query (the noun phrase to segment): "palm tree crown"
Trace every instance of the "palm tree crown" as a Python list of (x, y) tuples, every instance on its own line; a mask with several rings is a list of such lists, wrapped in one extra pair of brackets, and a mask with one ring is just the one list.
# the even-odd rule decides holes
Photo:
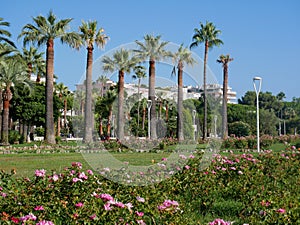
[(62, 43), (66, 43), (70, 46), (78, 49), (82, 42), (79, 34), (75, 32), (67, 32), (69, 24), (72, 20), (71, 18), (67, 19), (57, 20), (56, 16), (50, 11), (47, 17), (42, 16), (38, 16), (33, 18), (34, 24), (26, 24), (22, 29), (22, 31), (18, 38), (24, 37), (23, 42), (24, 46), (30, 42), (39, 46), (46, 44), (46, 95), (46, 126), (45, 139), (48, 143), (53, 144), (55, 143), (54, 121), (53, 114), (53, 84), (54, 62), (54, 40), (59, 38)]
[(0, 38), (0, 42), (2, 42), (2, 41), (14, 47), (16, 47), (14, 43), (10, 40), (9, 41), (9, 37), (11, 37), (11, 33), (5, 29), (2, 29), (1, 27), (9, 27), (10, 25), (10, 23), (2, 20), (4, 19), (0, 17)]

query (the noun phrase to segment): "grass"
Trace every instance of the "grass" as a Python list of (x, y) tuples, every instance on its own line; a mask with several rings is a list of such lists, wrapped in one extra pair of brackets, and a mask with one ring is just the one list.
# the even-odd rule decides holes
[(66, 153), (54, 153), (50, 154), (20, 154), (0, 155), (0, 170), (9, 171), (16, 170), (18, 176), (32, 176), (36, 169), (44, 169), (48, 171), (54, 170), (60, 172), (66, 167), (70, 166), (72, 162), (81, 162), (85, 169), (94, 169), (98, 168), (103, 165), (112, 168), (114, 165), (112, 159), (115, 159), (115, 162), (128, 162), (129, 165), (140, 166), (151, 165), (152, 161), (159, 162), (163, 157), (168, 157), (169, 153), (124, 153), (96, 154)]
[[(127, 162), (133, 166), (147, 166), (161, 161), (161, 159), (170, 156), (170, 150), (174, 150), (176, 146), (170, 146), (164, 150), (166, 152), (154, 153), (92, 153), (83, 154), (79, 153), (62, 153), (40, 154), (30, 153), (10, 154), (6, 154), (0, 155), (0, 170), (4, 170), (8, 172), (12, 170), (16, 170), (18, 176), (32, 176), (36, 169), (45, 169), (48, 171), (54, 170), (60, 172), (66, 167), (70, 166), (72, 162), (81, 162), (85, 169), (94, 169), (107, 167), (112, 168), (119, 168), (123, 162)], [(276, 143), (271, 146), (271, 149), (276, 152), (285, 149), (285, 145), (281, 143)], [(197, 149), (205, 148), (205, 145), (198, 146), (197, 145)], [(67, 143), (72, 145), (75, 143)]]

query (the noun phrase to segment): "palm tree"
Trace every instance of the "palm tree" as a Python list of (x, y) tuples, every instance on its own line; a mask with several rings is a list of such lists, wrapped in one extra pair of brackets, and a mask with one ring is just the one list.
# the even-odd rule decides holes
[(33, 72), (36, 73), (38, 72), (38, 68), (39, 64), (43, 64), (45, 63), (45, 59), (44, 61), (43, 57), (44, 52), (38, 53), (37, 49), (32, 46), (31, 45), (28, 51), (26, 48), (23, 48), (23, 53), (20, 54), (20, 55), (24, 60), (27, 66), (28, 76), (30, 80), (31, 75)]
[[(66, 121), (66, 106), (67, 108), (66, 98), (68, 94), (69, 91), (67, 87), (62, 83), (59, 83), (55, 86), (56, 92), (61, 102), (63, 102), (64, 112), (64, 124)], [(61, 118), (61, 112), (59, 112), (59, 114), (57, 124), (57, 136), (60, 136), (61, 130), (61, 123), (62, 125)]]
[(214, 24), (210, 22), (206, 22), (205, 26), (204, 24), (200, 22), (200, 29), (196, 28), (194, 29), (194, 33), (190, 47), (191, 48), (197, 47), (199, 44), (204, 43), (205, 47), (204, 56), (204, 60), (203, 81), (203, 87), (204, 95), (203, 93), (204, 103), (204, 118), (203, 125), (204, 123), (203, 130), (203, 140), (205, 140), (207, 136), (207, 99), (206, 78), (206, 69), (208, 54), (208, 50), (212, 48), (214, 46), (219, 46), (223, 44), (222, 40), (218, 39), (218, 35), (222, 32), (219, 30), (217, 30)]
[(136, 52), (138, 59), (144, 60), (149, 59), (149, 91), (148, 98), (152, 101), (151, 114), (150, 119), (151, 117), (151, 138), (153, 139), (157, 139), (156, 126), (156, 112), (155, 89), (155, 62), (160, 60), (163, 58), (172, 56), (171, 55), (171, 53), (165, 50), (165, 46), (169, 43), (167, 42), (161, 41), (161, 36), (159, 35), (157, 36), (148, 35), (144, 36), (145, 43), (139, 42), (141, 41), (135, 41), (139, 48), (140, 49), (134, 50)]
[[(183, 72), (184, 64), (191, 65), (192, 65), (196, 62), (193, 58), (188, 48), (184, 48), (182, 44), (172, 58), (177, 66), (178, 86), (178, 91), (177, 112), (177, 137), (179, 142), (183, 140), (184, 140), (183, 123)], [(175, 67), (174, 65), (173, 73), (175, 73)]]
[(97, 29), (97, 21), (92, 21), (88, 22), (82, 21), (82, 25), (79, 27), (81, 34), (81, 38), (87, 49), (87, 54), (86, 77), (86, 97), (85, 106), (84, 129), (85, 129), (84, 133), (84, 137), (83, 141), (86, 143), (92, 142), (92, 129), (93, 125), (92, 106), (92, 72), (93, 56), (94, 44), (103, 49), (109, 37), (104, 34), (104, 28)]
[(11, 33), (5, 29), (2, 29), (1, 27), (9, 27), (10, 25), (10, 23), (2, 20), (4, 19), (0, 17), (0, 38), (0, 43), (3, 42), (8, 44), (14, 47), (15, 48), (16, 48), (15, 44), (10, 40), (8, 39), (11, 37)]
[(26, 72), (26, 68), (24, 68), (24, 64), (18, 60), (16, 59), (12, 59), (12, 58), (5, 61), (0, 62), (0, 81), (2, 86), (1, 87), (3, 106), (2, 129), (2, 135), (1, 133), (2, 140), (2, 144), (6, 145), (9, 144), (8, 141), (9, 116), (10, 100), (11, 100), (13, 96), (12, 87), (16, 87), (18, 85), (22, 84), (28, 87), (30, 87), (30, 81), (27, 76), (25, 70)]
[(124, 136), (124, 77), (125, 73), (130, 73), (131, 69), (132, 69), (136, 66), (137, 62), (137, 58), (133, 57), (130, 51), (124, 49), (120, 49), (113, 54), (112, 58), (105, 56), (102, 61), (103, 65), (103, 70), (106, 71), (115, 72), (113, 71), (118, 70), (118, 114), (117, 135), (118, 139), (123, 140)]
[(133, 76), (134, 79), (138, 79), (138, 103), (137, 114), (138, 112), (137, 124), (138, 128), (137, 129), (137, 133), (136, 135), (138, 136), (139, 129), (140, 111), (139, 113), (140, 103), (140, 91), (141, 79), (145, 78), (146, 76), (146, 74), (145, 67), (139, 65), (134, 68), (134, 72), (135, 74)]
[(36, 43), (38, 47), (46, 44), (46, 121), (45, 138), (46, 142), (51, 144), (55, 144), (54, 118), (53, 115), (53, 87), (54, 57), (54, 40), (58, 38), (60, 39), (62, 43), (66, 43), (72, 47), (78, 48), (81, 43), (80, 35), (75, 32), (67, 32), (67, 29), (72, 19), (70, 18), (57, 21), (56, 17), (51, 10), (47, 17), (41, 16), (42, 15), (33, 18), (34, 24), (28, 24), (24, 26), (20, 35), (19, 34), (19, 38), (24, 37), (23, 42), (25, 46), (28, 42)]
[(106, 77), (107, 76), (101, 75), (96, 81), (96, 82), (101, 84), (100, 96), (103, 97), (104, 95), (104, 90), (106, 82), (110, 79)]
[(228, 133), (227, 114), (227, 97), (228, 79), (228, 66), (229, 62), (233, 61), (233, 58), (229, 58), (231, 57), (228, 55), (221, 55), (217, 61), (218, 63), (222, 63), (223, 69), (223, 91), (222, 110), (223, 111), (222, 118), (222, 138), (225, 139), (228, 137)]

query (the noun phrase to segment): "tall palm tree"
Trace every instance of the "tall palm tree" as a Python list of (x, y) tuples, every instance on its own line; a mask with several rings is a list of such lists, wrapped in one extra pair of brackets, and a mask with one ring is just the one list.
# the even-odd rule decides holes
[(225, 139), (228, 137), (228, 133), (227, 114), (227, 103), (228, 99), (227, 95), (228, 83), (228, 66), (229, 62), (233, 61), (233, 59), (232, 57), (231, 59), (229, 54), (227, 55), (221, 55), (217, 61), (218, 63), (222, 63), (223, 69), (223, 92), (222, 109), (223, 113), (222, 114), (222, 138)]
[(92, 21), (88, 22), (82, 21), (82, 25), (79, 27), (81, 38), (87, 49), (87, 54), (86, 77), (86, 99), (85, 103), (84, 132), (84, 137), (83, 141), (86, 143), (92, 142), (93, 119), (92, 112), (92, 72), (93, 56), (94, 44), (103, 49), (109, 37), (104, 34), (104, 28), (97, 29), (97, 21)]
[[(192, 65), (196, 62), (192, 56), (191, 52), (188, 48), (184, 48), (182, 44), (173, 56), (173, 61), (174, 59), (175, 64), (177, 64), (178, 87), (178, 91), (177, 112), (177, 137), (179, 142), (184, 140), (183, 123), (183, 72), (184, 64), (191, 65)], [(175, 71), (175, 67), (174, 65), (173, 74)]]
[(213, 48), (213, 46), (219, 46), (223, 44), (222, 40), (218, 39), (218, 37), (221, 32), (221, 31), (216, 29), (215, 25), (212, 23), (207, 21), (205, 25), (204, 24), (200, 22), (200, 29), (196, 28), (194, 30), (194, 34), (192, 38), (192, 42), (190, 46), (191, 49), (198, 46), (199, 44), (204, 43), (205, 47), (204, 56), (204, 60), (203, 81), (203, 87), (204, 95), (203, 93), (204, 103), (204, 118), (203, 125), (204, 123), (203, 130), (203, 139), (205, 140), (207, 136), (207, 98), (206, 77), (206, 68), (208, 56), (208, 50)]
[(54, 120), (53, 113), (53, 84), (54, 76), (53, 78), (54, 66), (54, 40), (59, 38), (62, 43), (66, 43), (72, 47), (78, 48), (81, 43), (81, 39), (79, 35), (75, 32), (67, 32), (68, 26), (72, 20), (71, 18), (58, 20), (51, 10), (47, 17), (41, 16), (42, 15), (33, 18), (34, 24), (27, 24), (23, 27), (19, 38), (24, 37), (23, 42), (24, 46), (25, 45), (30, 42), (34, 43), (38, 46), (46, 45), (46, 120), (45, 139), (47, 143), (54, 144), (55, 142)]
[(137, 120), (137, 124), (138, 128), (137, 129), (137, 134), (136, 134), (138, 137), (139, 128), (140, 112), (139, 113), (140, 103), (140, 93), (141, 79), (145, 78), (146, 76), (146, 74), (145, 67), (139, 65), (134, 68), (134, 72), (135, 74), (133, 76), (134, 79), (138, 79), (138, 106), (137, 111), (138, 115)]
[(168, 43), (169, 42), (161, 41), (161, 37), (159, 34), (158, 36), (146, 35), (144, 38), (145, 43), (139, 42), (141, 41), (136, 41), (136, 45), (137, 44), (139, 49), (133, 51), (137, 52), (136, 53), (138, 58), (142, 60), (149, 60), (149, 91), (148, 98), (152, 101), (152, 105), (150, 114), (151, 122), (151, 138), (153, 139), (157, 139), (156, 124), (156, 112), (155, 89), (155, 62), (160, 60), (166, 57), (171, 57), (171, 53), (166, 50), (165, 48)]
[(0, 17), (0, 43), (3, 42), (8, 44), (14, 47), (14, 48), (16, 47), (14, 43), (9, 39), (11, 37), (11, 33), (5, 29), (1, 28), (2, 27), (9, 27), (10, 25), (10, 23), (2, 20), (4, 20), (4, 19)]
[(1, 133), (2, 140), (2, 144), (6, 145), (9, 144), (8, 141), (9, 119), (9, 114), (10, 100), (11, 100), (13, 96), (12, 87), (15, 87), (20, 84), (27, 85), (25, 86), (30, 87), (30, 81), (27, 76), (25, 70), (26, 72), (26, 68), (24, 68), (24, 64), (18, 60), (14, 59), (8, 59), (8, 60), (0, 62), (0, 80), (2, 87), (1, 87), (3, 106), (2, 129), (2, 135)]
[(136, 66), (137, 62), (137, 58), (132, 56), (132, 52), (129, 51), (124, 49), (120, 49), (113, 54), (112, 58), (105, 56), (102, 61), (103, 65), (103, 70), (113, 72), (117, 70), (118, 72), (118, 112), (117, 135), (118, 139), (123, 140), (124, 138), (124, 77), (125, 73), (130, 73), (131, 69), (132, 69)]

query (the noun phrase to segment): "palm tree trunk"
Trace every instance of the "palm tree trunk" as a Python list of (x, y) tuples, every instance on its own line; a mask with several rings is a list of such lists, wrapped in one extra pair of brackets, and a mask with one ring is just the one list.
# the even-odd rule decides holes
[(139, 77), (138, 82), (138, 106), (137, 111), (138, 115), (137, 122), (137, 129), (136, 136), (138, 136), (139, 130), (139, 126), (140, 114), (139, 116), (140, 112), (140, 84), (141, 80)]
[(85, 143), (89, 143), (92, 142), (92, 129), (93, 131), (92, 123), (93, 125), (92, 116), (92, 73), (93, 53), (93, 47), (88, 47), (87, 50), (87, 58), (86, 77), (86, 99), (85, 103), (84, 130), (84, 141)]
[(151, 135), (151, 139), (155, 140), (156, 138), (157, 140), (156, 123), (156, 110), (155, 91), (155, 61), (151, 59), (150, 58), (149, 65), (149, 100), (151, 100), (152, 104), (150, 114), (150, 124), (151, 128), (150, 129)]
[(177, 109), (178, 107), (177, 120), (177, 137), (179, 142), (184, 140), (183, 127), (183, 90), (183, 76), (182, 78), (183, 70), (183, 66), (182, 62), (179, 62), (178, 65), (178, 100), (177, 105), (178, 103)]
[(99, 133), (100, 139), (102, 137), (103, 133), (103, 126), (102, 119), (103, 118), (99, 117)]
[(107, 136), (110, 137), (111, 137), (111, 128), (112, 114), (112, 106), (110, 106), (109, 109), (108, 123), (107, 130)]
[(66, 121), (67, 123), (66, 113), (67, 115), (67, 101), (68, 100), (64, 99), (64, 128), (67, 128), (66, 123), (67, 125)]
[(203, 87), (204, 91), (203, 95), (204, 105), (204, 118), (203, 125), (204, 123), (203, 130), (203, 140), (206, 140), (207, 134), (207, 97), (206, 80), (206, 69), (208, 54), (208, 50), (209, 46), (208, 45), (208, 41), (206, 41), (205, 44), (204, 62), (203, 80)]
[(223, 112), (222, 117), (222, 138), (225, 139), (228, 137), (228, 133), (227, 116), (227, 96), (228, 78), (228, 66), (229, 65), (225, 64), (223, 70), (223, 101), (222, 108)]
[(10, 101), (12, 97), (12, 92), (11, 94), (10, 88), (6, 88), (6, 89), (3, 93), (3, 107), (2, 124), (2, 136), (1, 134), (2, 140), (2, 144), (5, 145), (9, 145), (9, 139), (8, 141), (9, 131), (9, 111)]
[(47, 143), (51, 144), (55, 144), (55, 134), (54, 127), (53, 98), (53, 81), (54, 61), (54, 43), (52, 39), (51, 39), (47, 41), (46, 60), (46, 110), (46, 126), (45, 139)]
[(57, 127), (57, 132), (56, 136), (60, 136), (61, 130), (61, 118), (62, 117), (58, 116)]
[(145, 124), (146, 114), (146, 109), (144, 106), (143, 111), (142, 124), (142, 130), (146, 129), (145, 128)]
[(119, 140), (123, 140), (124, 138), (124, 72), (120, 70), (119, 73), (119, 79), (118, 96), (118, 119), (117, 136)]

